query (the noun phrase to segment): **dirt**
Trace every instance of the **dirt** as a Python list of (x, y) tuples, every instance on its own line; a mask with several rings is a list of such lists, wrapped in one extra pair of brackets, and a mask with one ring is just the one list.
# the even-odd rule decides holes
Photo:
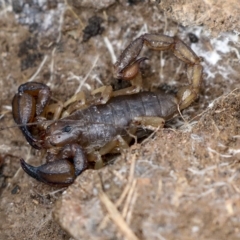
[[(0, 76), (1, 93), (0, 98), (0, 125), (1, 129), (0, 150), (0, 239), (154, 239), (240, 239), (239, 219), (240, 207), (239, 171), (240, 123), (240, 86), (239, 82), (240, 70), (239, 18), (240, 10), (236, 1), (232, 0), (226, 5), (225, 1), (148, 1), (100, 1), (98, 5), (93, 1), (54, 1), (13, 1), (13, 6), (1, 1), (0, 36), (1, 67)], [(100, 170), (87, 170), (68, 188), (51, 187), (38, 182), (26, 175), (20, 167), (19, 161), (21, 157), (32, 165), (39, 165), (45, 162), (45, 152), (32, 149), (26, 141), (13, 121), (11, 113), (11, 101), (19, 85), (30, 80), (38, 81), (47, 84), (51, 87), (55, 99), (65, 101), (81, 89), (87, 93), (101, 85), (112, 84), (115, 89), (123, 88), (126, 84), (113, 78), (112, 65), (125, 47), (135, 38), (145, 32), (158, 33), (179, 37), (203, 58), (204, 75), (199, 99), (179, 115), (167, 123), (165, 129), (159, 129), (142, 142), (131, 146), (128, 150), (117, 157), (114, 163)], [(186, 66), (173, 56), (171, 52), (157, 52), (144, 48), (141, 54), (149, 58), (141, 66), (145, 89), (158, 88), (175, 92), (182, 84), (187, 84), (186, 73)]]
[[(58, 203), (55, 210), (56, 217), (64, 228), (70, 230), (72, 235), (77, 239), (82, 239), (86, 237), (86, 232), (90, 239), (112, 239), (116, 236), (122, 236), (123, 232), (122, 228), (117, 225), (117, 221), (110, 210), (106, 211), (106, 202), (101, 197), (101, 187), (110, 200), (115, 203), (122, 199), (121, 203), (117, 205), (119, 211), (125, 218), (128, 228), (140, 239), (237, 239), (240, 233), (238, 220), (240, 211), (239, 206), (239, 152), (238, 152), (240, 92), (236, 90), (224, 98), (218, 99), (213, 107), (207, 110), (194, 125), (191, 130), (176, 131), (171, 129), (166, 129), (159, 131), (145, 143), (133, 146), (113, 165), (98, 171), (85, 172), (66, 192), (63, 197)], [(127, 188), (127, 196), (122, 197)], [(114, 220), (106, 219), (106, 212), (109, 218)]]
[(180, 0), (179, 1), (173, 0), (162, 0), (160, 4), (166, 15), (170, 17), (184, 26), (191, 26), (202, 25), (208, 29), (211, 30), (212, 34), (216, 35), (224, 31), (231, 31), (238, 32), (240, 31), (239, 20), (240, 20), (239, 15), (240, 7), (236, 0), (232, 0), (226, 1), (222, 0), (216, 1), (212, 0), (202, 1)]

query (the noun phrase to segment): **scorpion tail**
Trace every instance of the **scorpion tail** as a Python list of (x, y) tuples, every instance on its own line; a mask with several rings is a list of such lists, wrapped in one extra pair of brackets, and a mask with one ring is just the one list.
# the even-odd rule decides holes
[(74, 166), (70, 161), (66, 160), (60, 160), (44, 164), (38, 167), (35, 167), (28, 164), (22, 159), (20, 159), (21, 166), (26, 173), (37, 180), (44, 183), (51, 185), (67, 186), (73, 182), (76, 176), (75, 175), (75, 171)]

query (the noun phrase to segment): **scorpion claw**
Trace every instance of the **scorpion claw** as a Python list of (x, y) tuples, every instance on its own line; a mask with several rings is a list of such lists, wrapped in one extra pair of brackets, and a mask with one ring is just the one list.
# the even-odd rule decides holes
[(26, 139), (32, 147), (38, 149), (42, 148), (40, 140), (35, 138), (32, 134), (30, 128), (27, 127), (27, 124), (33, 122), (36, 117), (40, 116), (43, 112), (50, 99), (51, 93), (49, 87), (43, 84), (35, 82), (28, 82), (23, 84), (19, 87), (18, 91), (15, 95), (12, 102), (13, 117), (16, 123), (20, 125), (19, 127)]
[(75, 144), (67, 144), (62, 150), (52, 161), (37, 167), (32, 166), (28, 164), (22, 159), (19, 160), (23, 169), (27, 174), (39, 181), (51, 185), (68, 185), (72, 183), (78, 175), (80, 175), (88, 166), (86, 157), (82, 149), (79, 145)]
[(41, 141), (34, 138), (28, 129), (26, 125), (21, 127), (20, 128), (23, 134), (28, 142), (33, 148), (38, 149), (38, 150), (42, 148), (41, 144), (39, 144)]
[(84, 152), (81, 146), (77, 144), (67, 144), (58, 155), (57, 158), (63, 159), (67, 159), (73, 162), (74, 168), (74, 172), (75, 176), (77, 176), (81, 174), (88, 166), (88, 161)]
[(22, 159), (21, 158), (20, 162), (23, 169), (27, 174), (39, 181), (50, 185), (64, 185), (64, 186), (68, 185), (72, 183), (76, 177), (74, 172), (74, 168), (73, 164), (66, 160), (61, 160), (47, 163), (42, 165), (38, 167), (35, 167), (28, 164)]

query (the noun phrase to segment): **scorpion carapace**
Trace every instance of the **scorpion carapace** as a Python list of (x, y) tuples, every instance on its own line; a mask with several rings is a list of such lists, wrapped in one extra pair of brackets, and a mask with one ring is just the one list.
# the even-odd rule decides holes
[[(34, 178), (40, 181), (48, 184), (65, 185), (71, 184), (78, 175), (95, 164), (95, 169), (101, 162), (101, 156), (109, 153), (118, 152), (128, 147), (132, 135), (136, 134), (139, 128), (152, 128), (162, 127), (165, 121), (169, 119), (180, 110), (189, 106), (198, 96), (202, 79), (202, 72), (201, 59), (186, 45), (180, 40), (174, 37), (169, 37), (164, 35), (152, 34), (144, 34), (133, 41), (122, 53), (114, 65), (114, 77), (129, 80), (133, 83), (131, 87), (113, 92), (111, 86), (104, 86), (92, 92), (93, 96), (91, 100), (86, 101), (82, 91), (64, 104), (54, 112), (53, 123), (47, 125), (45, 120), (48, 113), (53, 111), (55, 105), (48, 105), (51, 97), (51, 91), (46, 85), (39, 83), (29, 82), (20, 86), (18, 91), (13, 100), (13, 115), (15, 122), (21, 125), (20, 128), (24, 136), (31, 146), (37, 149), (47, 149), (47, 163), (38, 167), (30, 166), (21, 158), (21, 165), (25, 172)], [(137, 58), (144, 44), (150, 48), (156, 50), (171, 50), (176, 57), (187, 64), (187, 75), (189, 84), (180, 88), (176, 95), (164, 94), (158, 91), (154, 92), (144, 92), (141, 88), (141, 84), (140, 63), (147, 58)], [(39, 124), (35, 126), (29, 127), (28, 124), (35, 121)], [(62, 108), (68, 109), (61, 113)], [(71, 103), (68, 108), (65, 107)]]

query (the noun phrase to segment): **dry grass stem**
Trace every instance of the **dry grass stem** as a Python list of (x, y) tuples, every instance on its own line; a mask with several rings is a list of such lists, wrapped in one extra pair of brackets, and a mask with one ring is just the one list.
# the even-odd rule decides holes
[(102, 202), (106, 208), (110, 217), (118, 228), (119, 230), (127, 240), (138, 240), (138, 237), (133, 233), (131, 229), (115, 206), (110, 200), (104, 192), (100, 189), (99, 192), (99, 197)]

